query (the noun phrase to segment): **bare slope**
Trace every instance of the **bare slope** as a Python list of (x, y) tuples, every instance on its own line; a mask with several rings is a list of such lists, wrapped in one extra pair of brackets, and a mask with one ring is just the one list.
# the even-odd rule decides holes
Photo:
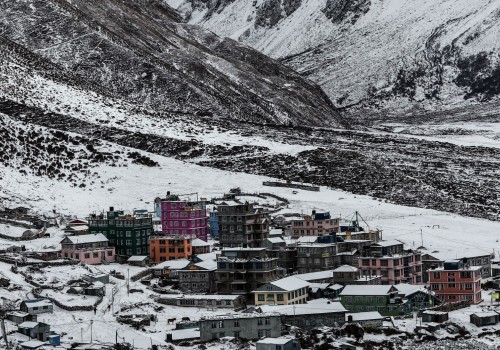
[[(277, 58), (319, 84), (337, 105), (362, 116), (368, 114), (383, 117), (388, 114), (400, 115), (443, 110), (498, 100), (500, 93), (500, 39), (500, 8), (497, 0), (472, 1), (464, 0), (424, 0), (420, 1), (402, 0), (235, 0), (215, 1), (193, 0), (167, 0), (182, 12), (191, 23), (197, 23), (221, 35), (228, 36), (247, 44), (272, 57)], [(498, 108), (499, 102), (490, 110), (493, 114)]]
[(341, 123), (338, 114), (330, 101), (318, 86), (302, 77), (290, 69), (256, 51), (229, 39), (223, 39), (210, 32), (199, 27), (182, 23), (178, 14), (162, 2), (141, 0), (131, 1), (105, 0), (85, 1), (47, 0), (0, 1), (0, 23), (4, 40), (0, 41), (2, 51), (9, 51), (14, 43), (25, 48), (29, 58), (27, 64), (37, 69), (30, 61), (32, 54), (37, 55), (89, 85), (102, 88), (100, 92), (149, 108), (170, 112), (230, 118), (251, 122), (318, 125), (325, 123), (338, 127)]

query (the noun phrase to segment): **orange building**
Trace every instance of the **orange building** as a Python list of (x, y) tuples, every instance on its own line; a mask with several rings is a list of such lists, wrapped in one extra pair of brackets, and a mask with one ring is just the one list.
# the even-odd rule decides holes
[(444, 267), (431, 269), (428, 271), (431, 290), (444, 302), (468, 301), (472, 304), (476, 304), (482, 301), (481, 290), (481, 266), (466, 266), (462, 261), (445, 261)]
[(151, 262), (158, 263), (170, 260), (183, 259), (191, 259), (192, 251), (192, 240), (196, 238), (196, 236), (182, 235), (172, 235), (170, 236), (152, 236), (149, 238), (150, 248), (150, 256)]

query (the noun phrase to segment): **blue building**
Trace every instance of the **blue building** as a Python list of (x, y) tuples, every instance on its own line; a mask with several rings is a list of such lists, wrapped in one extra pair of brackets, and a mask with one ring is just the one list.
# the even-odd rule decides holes
[(215, 209), (209, 212), (209, 219), (210, 233), (214, 238), (218, 238), (219, 234), (218, 214), (217, 210)]

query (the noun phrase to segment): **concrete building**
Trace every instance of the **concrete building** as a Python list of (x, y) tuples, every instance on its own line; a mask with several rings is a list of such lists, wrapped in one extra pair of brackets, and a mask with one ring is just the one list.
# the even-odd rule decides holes
[(339, 232), (340, 224), (338, 218), (331, 218), (330, 212), (317, 213), (314, 209), (311, 215), (304, 215), (303, 220), (294, 220), (291, 222), (292, 234), (292, 238), (297, 238), (303, 236), (317, 236), (330, 235)]
[(255, 311), (265, 313), (277, 313), (281, 315), (281, 319), (283, 324), (294, 326), (306, 329), (311, 329), (323, 327), (323, 326), (334, 327), (344, 324), (345, 320), (346, 308), (339, 302), (334, 302), (324, 299), (320, 299), (311, 301), (306, 304), (286, 305), (261, 305), (254, 308)]
[(284, 275), (290, 274), (296, 271), (297, 265), (297, 249), (294, 247), (288, 247), (282, 236), (277, 237), (271, 237), (267, 238), (264, 242), (264, 246), (267, 250), (270, 257), (277, 258), (277, 262), (278, 266)]
[(335, 258), (337, 251), (336, 243), (313, 243), (311, 244), (303, 244), (297, 245), (297, 269), (299, 274), (328, 270), (334, 269), (335, 263)]
[(433, 251), (423, 251), (422, 254), (423, 272), (424, 282), (428, 282), (428, 276), (427, 271), (436, 267), (443, 267), (445, 261), (454, 260), (461, 260), (466, 262), (469, 266), (482, 267), (480, 272), (482, 278), (487, 278), (491, 276), (493, 267), (492, 262), (494, 255), (483, 250), (474, 248), (468, 248)]
[(381, 284), (381, 276), (371, 275), (373, 276), (363, 276), (360, 269), (349, 265), (343, 265), (333, 270), (333, 276), (334, 282), (342, 285), (365, 284), (367, 285), (372, 284)]
[(362, 275), (371, 276), (381, 276), (381, 284), (392, 285), (402, 283), (423, 284), (422, 271), (422, 261), (420, 251), (404, 250), (403, 243), (396, 241), (381, 241), (370, 245), (369, 249), (364, 251), (362, 256), (358, 261), (358, 267), (362, 270)]
[(357, 323), (364, 327), (381, 327), (385, 318), (377, 311), (372, 311), (368, 312), (348, 313), (346, 315), (346, 322), (351, 323)]
[(20, 307), (20, 311), (34, 315), (45, 313), (52, 313), (53, 311), (53, 303), (48, 299), (32, 299), (30, 300), (25, 300), (21, 302)]
[(98, 234), (91, 234), (75, 236), (66, 236), (61, 242), (61, 255), (65, 258), (75, 259), (88, 264), (99, 264), (103, 263), (114, 262), (116, 257), (115, 254), (115, 247), (108, 247), (109, 241), (103, 234)]
[(192, 254), (195, 255), (206, 254), (211, 252), (211, 244), (198, 238), (194, 238), (192, 241)]
[(345, 308), (352, 312), (378, 311), (383, 315), (401, 315), (401, 304), (397, 298), (398, 294), (398, 290), (395, 286), (381, 285), (346, 285), (340, 294), (341, 301)]
[(200, 341), (208, 341), (214, 339), (219, 339), (228, 336), (248, 340), (255, 340), (264, 337), (277, 337), (281, 336), (281, 319), (279, 314), (265, 314), (253, 313), (251, 314), (239, 314), (208, 317), (202, 317), (200, 320)]
[(295, 339), (287, 338), (266, 338), (256, 342), (256, 350), (301, 350), (300, 342)]
[(234, 201), (225, 201), (218, 205), (219, 240), (222, 247), (247, 247), (251, 248), (262, 247), (264, 240), (268, 238), (269, 234), (269, 228), (271, 220), (268, 212), (261, 208), (254, 208), (253, 204), (245, 203), (244, 204)]
[(443, 267), (431, 269), (428, 272), (430, 286), (432, 291), (444, 302), (468, 301), (472, 304), (476, 304), (482, 301), (481, 290), (481, 278), (482, 266), (467, 266), (461, 260), (445, 261)]
[(161, 215), (162, 233), (165, 235), (183, 235), (194, 236), (203, 240), (203, 241), (207, 241), (209, 229), (205, 203), (200, 201), (192, 202), (181, 200), (178, 195), (172, 195), (168, 191), (166, 198), (162, 199), (160, 203), (161, 211)]
[(219, 227), (218, 216), (218, 212), (216, 208), (215, 208), (209, 212), (209, 224), (210, 234), (213, 236), (211, 237), (218, 238), (219, 236)]
[(238, 295), (229, 295), (217, 294), (213, 295), (193, 294), (166, 294), (160, 296), (157, 300), (157, 302), (168, 305), (174, 305), (184, 307), (195, 307), (215, 309), (223, 308), (240, 309), (244, 307), (246, 299), (244, 296)]
[(152, 262), (159, 263), (170, 260), (185, 259), (190, 260), (192, 255), (192, 241), (196, 236), (184, 235), (171, 235), (153, 236), (149, 237), (149, 255)]
[(278, 305), (301, 304), (307, 303), (308, 297), (308, 291), (309, 283), (301, 279), (294, 276), (288, 277), (271, 282), (265, 284), (253, 291), (254, 297), (254, 302), (256, 306), (265, 304), (270, 305)]
[(179, 280), (179, 286), (182, 291), (200, 293), (213, 293), (217, 292), (216, 277), (217, 262), (208, 260), (206, 261), (202, 261), (195, 263), (191, 263), (184, 269), (180, 270), (178, 274)]
[(149, 245), (148, 238), (153, 232), (152, 216), (141, 214), (136, 216), (132, 215), (125, 215), (123, 211), (116, 211), (111, 206), (106, 215), (101, 214), (99, 215), (93, 214), (88, 218), (89, 226), (89, 230), (91, 234), (95, 234), (102, 233), (109, 241), (109, 245), (115, 248), (117, 257), (122, 257), (124, 262), (128, 257), (134, 255), (145, 255), (149, 254)]
[(264, 284), (272, 281), (277, 278), (277, 259), (268, 257), (267, 252), (265, 248), (224, 248), (221, 252), (217, 259), (217, 288), (219, 293), (230, 294), (248, 294), (255, 290)]
[(177, 260), (173, 260), (167, 261), (160, 263), (155, 266), (151, 267), (153, 277), (158, 277), (167, 280), (174, 280), (178, 281), (179, 277), (178, 275), (180, 271), (186, 268), (192, 261), (185, 259), (179, 259)]

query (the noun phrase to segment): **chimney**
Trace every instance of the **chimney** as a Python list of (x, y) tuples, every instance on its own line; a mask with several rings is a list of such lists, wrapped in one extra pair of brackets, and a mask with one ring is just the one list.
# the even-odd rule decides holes
[(351, 322), (349, 323), (353, 322), (353, 316), (352, 315), (348, 315), (348, 322)]
[(110, 212), (113, 212), (114, 211), (114, 207), (110, 206), (109, 209)]
[(167, 196), (170, 196), (170, 191), (167, 191)]

